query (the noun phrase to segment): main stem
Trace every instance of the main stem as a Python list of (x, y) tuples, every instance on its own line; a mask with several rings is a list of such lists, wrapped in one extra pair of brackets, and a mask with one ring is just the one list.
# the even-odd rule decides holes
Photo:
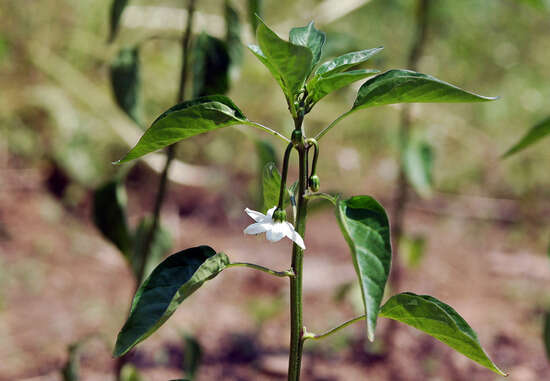
[[(304, 330), (303, 325), (302, 304), (303, 306), (302, 295), (303, 255), (303, 251), (298, 245), (294, 244), (292, 252), (292, 263), (291, 267), (295, 276), (290, 279), (290, 303), (291, 325), (290, 350), (288, 377), (288, 381), (299, 381), (303, 347), (303, 336)], [(303, 138), (297, 147), (299, 158), (299, 183), (297, 205), (297, 214), (295, 230), (305, 239), (306, 218), (307, 210), (307, 200), (304, 196), (307, 189), (307, 152)], [(296, 118), (295, 123), (296, 129), (302, 130), (302, 118)]]

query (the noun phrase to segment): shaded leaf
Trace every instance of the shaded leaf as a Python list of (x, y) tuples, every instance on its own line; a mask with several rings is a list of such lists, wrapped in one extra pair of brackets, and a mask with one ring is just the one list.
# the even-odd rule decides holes
[(268, 64), (269, 69), (278, 81), (282, 88), (288, 100), (293, 100), (295, 95), (301, 90), (306, 79), (309, 74), (313, 57), (311, 51), (307, 48), (281, 39), (259, 19), (259, 23), (256, 34), (260, 49)]
[(243, 45), (241, 39), (241, 25), (239, 16), (236, 10), (232, 5), (231, 0), (226, 0), (224, 9), (225, 13), (226, 32), (225, 41), (227, 46), (227, 50), (231, 59), (231, 65), (236, 65), (242, 63), (243, 51)]
[(433, 165), (434, 155), (432, 147), (426, 141), (410, 140), (408, 144), (405, 148), (402, 154), (403, 167), (409, 182), (420, 196), (424, 197), (428, 197), (432, 194), (433, 186)]
[(111, 5), (110, 16), (110, 29), (109, 42), (111, 42), (115, 39), (118, 32), (120, 22), (122, 14), (129, 1), (130, 0), (113, 0)]
[(289, 39), (291, 43), (302, 46), (307, 47), (311, 51), (313, 58), (311, 64), (311, 68), (318, 63), (321, 57), (324, 45), (326, 41), (326, 37), (325, 33), (320, 31), (315, 28), (313, 20), (306, 26), (302, 27), (298, 27), (292, 28), (289, 35)]
[(549, 117), (531, 128), (522, 138), (522, 139), (507, 151), (502, 157), (506, 157), (518, 152), (530, 146), (546, 136), (550, 135), (550, 117)]
[(545, 348), (547, 358), (550, 362), (550, 311), (547, 311), (544, 315), (544, 322), (543, 337), (543, 341)]
[(169, 109), (159, 116), (146, 131), (135, 146), (120, 160), (116, 164), (124, 163), (193, 136), (224, 127), (240, 124), (247, 124), (247, 120), (238, 107), (227, 97), (220, 95), (202, 97), (181, 103)]
[(263, 15), (263, 0), (248, 0), (248, 13), (249, 21), (251, 25), (253, 32), (255, 32), (258, 26), (259, 22), (257, 16), (262, 17)]
[(134, 298), (128, 319), (118, 335), (114, 351), (114, 356), (118, 357), (123, 355), (140, 342), (144, 340), (157, 330), (175, 311), (179, 305), (205, 282), (213, 278), (225, 268), (229, 263), (227, 255), (220, 253), (216, 254), (214, 250), (207, 246), (200, 246), (181, 251), (169, 257), (156, 267), (151, 274), (141, 285)]
[(110, 66), (110, 78), (114, 96), (117, 103), (124, 112), (139, 125), (142, 125), (139, 110), (140, 89), (141, 85), (140, 70), (139, 51), (136, 46), (135, 48), (124, 48), (119, 51), (117, 56)]
[(393, 295), (381, 308), (380, 316), (399, 321), (426, 333), (442, 342), (476, 362), (500, 375), (506, 376), (490, 359), (481, 346), (476, 334), (468, 324), (453, 308), (431, 296), (408, 293)]
[(257, 202), (257, 209), (265, 212), (263, 209), (264, 202), (263, 193), (263, 174), (266, 166), (270, 163), (274, 163), (277, 168), (278, 159), (277, 154), (274, 147), (272, 143), (266, 140), (258, 139), (255, 142), (257, 154), (258, 154), (258, 176), (257, 176), (259, 183), (257, 189), (254, 189), (254, 193), (258, 195)]
[(345, 200), (337, 200), (336, 213), (341, 230), (350, 248), (353, 262), (361, 288), (362, 299), (367, 318), (367, 336), (373, 342), (377, 318), (390, 270), (392, 249), (391, 248), (389, 222), (385, 210), (376, 200), (369, 196), (356, 196)]
[[(267, 164), (264, 168), (262, 176), (262, 191), (263, 199), (262, 212), (265, 214), (268, 210), (274, 206), (278, 205), (281, 182), (282, 181), (280, 173), (275, 163), (272, 162)], [(289, 195), (291, 194), (289, 189), (284, 195), (283, 208), (287, 207), (290, 201)]]
[[(140, 275), (143, 277), (137, 281), (140, 282), (148, 276), (152, 271), (170, 251), (172, 247), (172, 238), (169, 232), (161, 226), (158, 227), (156, 231), (148, 253), (145, 252), (146, 248), (146, 241), (152, 227), (153, 222), (151, 217), (146, 217), (141, 220), (136, 229), (133, 255), (131, 259), (131, 265), (137, 279)], [(139, 274), (139, 272), (143, 267), (143, 274)]]
[(494, 100), (498, 98), (481, 96), (461, 89), (455, 86), (435, 78), (431, 76), (407, 70), (391, 70), (382, 74), (375, 76), (364, 83), (359, 90), (352, 111), (369, 107), (399, 103), (420, 103), (433, 102), (438, 103), (481, 102)]
[(77, 343), (75, 344), (71, 344), (68, 349), (69, 353), (68, 359), (65, 365), (62, 370), (63, 381), (79, 381), (80, 379), (79, 375), (80, 371), (80, 355), (81, 343)]
[(319, 79), (310, 81), (307, 85), (308, 91), (308, 97), (311, 99), (312, 103), (316, 103), (331, 92), (338, 90), (352, 83), (373, 75), (379, 72), (378, 70), (356, 70), (333, 74), (321, 77)]
[(94, 191), (93, 202), (93, 219), (96, 226), (104, 236), (116, 246), (123, 254), (127, 259), (131, 255), (132, 243), (132, 237), (129, 230), (127, 220), (127, 198), (124, 186), (117, 180), (113, 180), (105, 184)]
[(227, 92), (229, 88), (229, 75), (230, 59), (226, 44), (222, 41), (203, 32), (198, 37), (193, 47), (193, 97), (196, 98), (208, 95), (223, 94)]
[(201, 362), (202, 358), (202, 349), (198, 341), (195, 337), (186, 334), (184, 337), (184, 354), (182, 367), (185, 374), (190, 380), (194, 379)]
[(377, 47), (379, 48), (368, 49), (360, 51), (348, 53), (323, 63), (315, 72), (315, 76), (325, 76), (342, 72), (346, 71), (350, 68), (366, 61), (376, 54), (383, 50), (383, 47)]

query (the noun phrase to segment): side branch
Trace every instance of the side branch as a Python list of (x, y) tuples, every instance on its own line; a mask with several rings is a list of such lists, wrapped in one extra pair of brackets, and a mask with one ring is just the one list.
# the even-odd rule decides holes
[(235, 267), (246, 267), (261, 271), (277, 277), (286, 277), (293, 278), (295, 275), (293, 271), (291, 269), (283, 271), (277, 271), (258, 265), (250, 263), (236, 262), (234, 263), (230, 263), (230, 264), (226, 266), (226, 268)]
[(279, 138), (287, 143), (290, 143), (290, 139), (289, 139), (280, 133), (268, 127), (256, 122), (247, 122), (246, 125), (252, 126), (261, 129), (270, 134)]
[(324, 333), (320, 334), (316, 334), (308, 332), (307, 331), (303, 334), (302, 339), (304, 341), (308, 339), (317, 340), (322, 339), (329, 336), (334, 333), (356, 322), (366, 319), (366, 315), (362, 315), (362, 316), (357, 317), (347, 321), (336, 327)]

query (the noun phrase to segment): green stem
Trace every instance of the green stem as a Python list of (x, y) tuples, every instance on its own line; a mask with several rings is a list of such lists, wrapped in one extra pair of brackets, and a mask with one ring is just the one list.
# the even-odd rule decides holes
[(331, 123), (324, 129), (315, 136), (315, 140), (319, 141), (326, 133), (344, 118), (350, 114), (351, 114), (353, 110), (351, 110), (343, 114), (336, 119)]
[(276, 131), (268, 127), (256, 122), (246, 122), (247, 125), (259, 128), (270, 134), (279, 138), (287, 143), (291, 142), (288, 138)]
[(338, 326), (327, 331), (321, 334), (315, 334), (307, 332), (303, 335), (303, 341), (304, 341), (308, 339), (317, 340), (325, 338), (338, 331), (356, 322), (366, 319), (366, 315), (363, 315), (349, 320), (343, 323)]
[[(290, 302), (291, 324), (290, 351), (288, 377), (288, 381), (299, 381), (303, 346), (303, 342), (302, 337), (304, 332), (302, 310), (302, 285), (303, 263), (303, 251), (298, 245), (294, 244), (292, 252), (292, 269), (295, 275), (290, 281)], [(305, 239), (307, 204), (308, 201), (305, 195), (307, 188), (307, 152), (303, 138), (302, 141), (296, 146), (299, 156), (299, 184), (297, 206), (297, 215), (295, 229), (300, 236)], [(296, 129), (302, 129), (302, 122), (303, 118), (295, 118)]]
[(294, 273), (292, 269), (291, 269), (284, 271), (276, 271), (260, 265), (249, 263), (240, 262), (236, 262), (234, 263), (230, 263), (230, 264), (226, 266), (226, 268), (235, 267), (246, 267), (261, 271), (278, 277), (287, 277), (291, 278), (294, 277)]
[(313, 193), (309, 193), (305, 195), (305, 198), (309, 200), (312, 199), (324, 199), (329, 201), (334, 204), (336, 204), (337, 197), (331, 195), (327, 193), (320, 192), (317, 192)]

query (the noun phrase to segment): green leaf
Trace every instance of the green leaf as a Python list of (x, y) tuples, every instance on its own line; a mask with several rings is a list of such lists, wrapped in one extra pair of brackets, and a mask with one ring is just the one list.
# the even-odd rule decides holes
[(313, 58), (311, 51), (307, 48), (281, 39), (272, 30), (267, 27), (260, 18), (256, 34), (259, 45), (269, 69), (275, 77), (281, 86), (288, 100), (293, 101), (295, 96), (302, 88), (309, 74)]
[(316, 103), (331, 92), (338, 90), (352, 83), (373, 75), (379, 72), (378, 70), (357, 70), (353, 71), (350, 71), (319, 77), (319, 79), (310, 81), (307, 85), (308, 91), (308, 97), (312, 103)]
[(289, 39), (291, 43), (302, 46), (307, 47), (311, 51), (313, 58), (311, 65), (311, 68), (318, 63), (321, 57), (322, 53), (323, 47), (326, 41), (326, 37), (325, 33), (320, 31), (315, 28), (313, 20), (307, 26), (303, 27), (298, 27), (292, 28), (289, 35)]
[(537, 142), (544, 137), (550, 134), (550, 117), (549, 117), (533, 127), (523, 136), (521, 140), (517, 143), (504, 154), (503, 157), (506, 157), (518, 152), (528, 147)]
[(368, 196), (356, 196), (345, 200), (337, 200), (336, 212), (338, 221), (344, 237), (350, 248), (354, 265), (361, 288), (362, 298), (367, 318), (367, 336), (373, 342), (378, 314), (390, 270), (392, 249), (391, 248), (389, 222), (384, 208), (374, 199)]
[(118, 32), (121, 17), (123, 12), (129, 1), (130, 0), (113, 0), (111, 5), (110, 18), (110, 29), (109, 42), (111, 42), (115, 39)]
[(229, 88), (229, 75), (230, 59), (226, 44), (222, 41), (203, 32), (198, 37), (193, 47), (193, 97), (196, 98), (208, 95), (223, 94), (227, 92)]
[(393, 296), (381, 307), (380, 316), (402, 322), (428, 334), (442, 342), (476, 362), (502, 376), (506, 375), (492, 362), (481, 346), (476, 334), (463, 318), (450, 306), (430, 296), (410, 293), (402, 293)]
[(117, 56), (110, 66), (110, 78), (114, 96), (117, 103), (124, 112), (139, 125), (142, 124), (139, 111), (139, 103), (141, 82), (140, 73), (139, 51), (137, 47), (132, 48), (124, 48), (119, 51)]
[(262, 11), (263, 9), (263, 0), (248, 0), (248, 13), (249, 21), (251, 25), (253, 32), (255, 32), (257, 28), (259, 23), (258, 18), (257, 16), (262, 17), (263, 13)]
[(407, 70), (391, 70), (370, 79), (362, 85), (358, 92), (357, 97), (351, 111), (357, 110), (369, 107), (399, 103), (422, 103), (433, 102), (438, 103), (481, 102), (494, 100), (498, 98), (481, 96), (461, 89), (455, 86), (435, 78), (431, 76)]
[[(133, 255), (131, 259), (131, 265), (136, 277), (142, 276), (142, 279), (138, 279), (139, 283), (148, 276), (152, 271), (170, 251), (172, 247), (172, 239), (171, 235), (166, 229), (161, 226), (157, 228), (155, 235), (149, 249), (148, 253), (145, 252), (146, 248), (146, 242), (153, 224), (152, 217), (145, 217), (140, 222), (136, 229)], [(143, 274), (138, 274), (142, 268), (144, 269)]]
[(259, 181), (258, 188), (253, 190), (257, 196), (257, 210), (263, 211), (264, 200), (263, 195), (263, 176), (265, 168), (269, 163), (273, 163), (277, 167), (278, 158), (276, 153), (275, 148), (272, 143), (266, 140), (259, 139), (255, 140), (256, 149), (258, 156), (258, 175), (257, 177)]
[(243, 52), (243, 45), (241, 39), (241, 25), (238, 13), (230, 0), (226, 0), (224, 9), (226, 28), (226, 32), (225, 41), (227, 46), (227, 50), (231, 59), (231, 65), (239, 64), (242, 62)]
[(550, 311), (547, 311), (544, 315), (544, 320), (543, 339), (547, 358), (550, 362)]
[(127, 220), (127, 198), (124, 186), (119, 180), (114, 180), (103, 185), (94, 191), (93, 202), (93, 219), (96, 226), (104, 236), (116, 246), (123, 254), (127, 259), (131, 255), (132, 243), (132, 237), (129, 230)]
[(248, 121), (241, 111), (228, 97), (220, 95), (202, 97), (181, 103), (169, 109), (157, 118), (132, 149), (120, 160), (114, 164), (124, 163), (193, 136), (224, 127), (240, 124), (247, 124)]
[(198, 341), (195, 337), (186, 334), (184, 337), (184, 354), (182, 367), (184, 372), (187, 377), (191, 380), (195, 379), (196, 374), (200, 365), (202, 358), (202, 349)]
[(430, 197), (433, 190), (433, 163), (434, 155), (432, 147), (425, 141), (421, 141), (410, 140), (402, 155), (402, 162), (405, 173), (409, 182), (420, 196), (425, 197)]
[(134, 346), (148, 337), (167, 321), (181, 303), (207, 281), (213, 278), (229, 264), (228, 256), (222, 253), (217, 253), (211, 248), (207, 246), (200, 246), (181, 251), (169, 257), (156, 267), (151, 274), (141, 285), (134, 298), (128, 319), (118, 335), (113, 355), (117, 357), (124, 355)]
[(120, 374), (119, 381), (145, 381), (135, 366), (129, 363), (126, 363), (122, 368), (120, 372)]
[(350, 68), (366, 61), (376, 54), (383, 50), (383, 47), (377, 47), (379, 48), (368, 49), (360, 51), (348, 53), (323, 63), (315, 72), (315, 76), (325, 76), (343, 72)]
[[(280, 74), (272, 63), (268, 59), (262, 51), (260, 47), (256, 45), (248, 45), (249, 50), (263, 63), (270, 72), (279, 85), (284, 91), (285, 87)], [(285, 94), (286, 96), (286, 91)]]

